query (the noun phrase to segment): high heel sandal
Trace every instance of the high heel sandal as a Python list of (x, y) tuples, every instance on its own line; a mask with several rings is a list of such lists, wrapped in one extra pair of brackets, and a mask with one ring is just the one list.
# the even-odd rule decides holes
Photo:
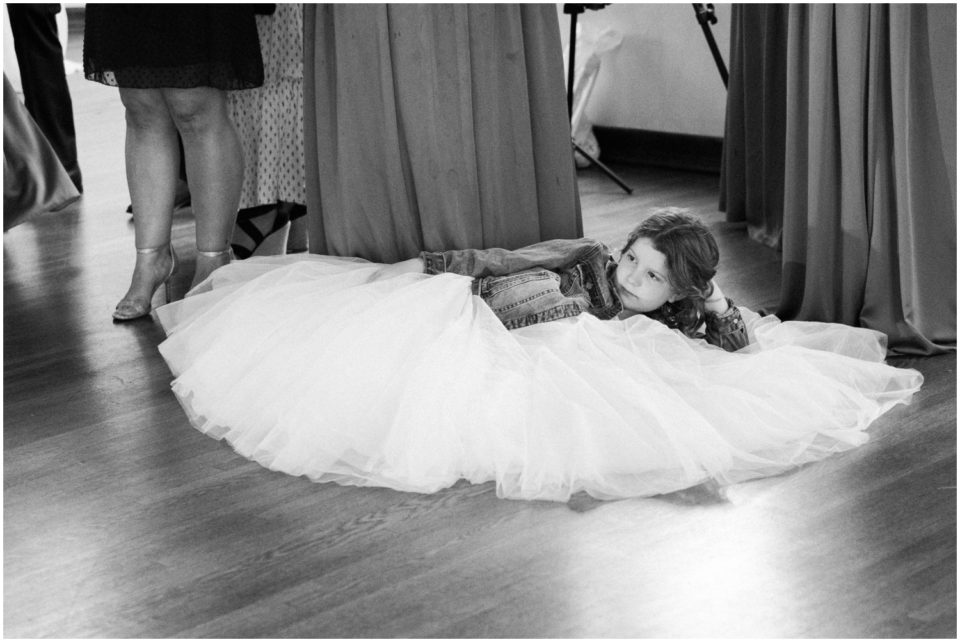
[(137, 248), (137, 254), (141, 256), (153, 254), (166, 250), (170, 253), (171, 263), (169, 271), (159, 282), (154, 284), (150, 290), (150, 295), (147, 299), (130, 297), (129, 293), (118, 304), (113, 313), (114, 321), (129, 321), (149, 315), (152, 309), (152, 302), (158, 290), (164, 286), (165, 302), (171, 301), (171, 280), (177, 268), (178, 260), (172, 244), (168, 243), (162, 246), (151, 248)]
[(215, 271), (221, 267), (230, 263), (233, 257), (232, 248), (228, 247), (226, 249), (217, 251), (197, 251), (198, 258), (203, 257), (215, 260), (213, 266), (204, 266), (209, 268), (203, 276), (199, 278), (202, 273), (200, 270), (199, 259), (191, 288), (191, 290), (204, 281)]
[(238, 212), (231, 245), (235, 257), (242, 260), (255, 255), (279, 255), (285, 252), (289, 230), (290, 217), (288, 212), (282, 208), (282, 203), (273, 204), (243, 209)]

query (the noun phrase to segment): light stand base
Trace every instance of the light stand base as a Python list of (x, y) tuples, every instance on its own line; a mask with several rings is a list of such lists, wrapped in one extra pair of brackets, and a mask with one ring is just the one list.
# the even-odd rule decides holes
[[(573, 101), (577, 16), (587, 9), (596, 10), (604, 8), (607, 4), (563, 4), (563, 11), (570, 15), (570, 37), (569, 44), (567, 94), (568, 112), (572, 120), (573, 112)], [(624, 182), (609, 168), (587, 152), (572, 139), (571, 139), (574, 150), (582, 155), (593, 165), (597, 166), (610, 178), (629, 194), (632, 194), (632, 189)]]
[(596, 158), (591, 155), (586, 151), (573, 139), (572, 143), (574, 150), (584, 156), (591, 164), (596, 166), (600, 169), (612, 180), (616, 183), (629, 194), (632, 194), (633, 189), (620, 179), (618, 175)]

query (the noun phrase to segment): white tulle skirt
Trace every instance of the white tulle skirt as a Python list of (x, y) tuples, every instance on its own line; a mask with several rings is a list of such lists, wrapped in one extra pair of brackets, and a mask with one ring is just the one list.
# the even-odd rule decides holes
[(564, 501), (579, 490), (603, 499), (663, 494), (712, 480), (725, 484), (777, 473), (864, 443), (870, 423), (895, 404), (908, 402), (923, 381), (919, 372), (884, 365), (885, 339), (881, 333), (833, 324), (786, 322), (744, 311), (753, 343), (734, 354), (685, 337), (641, 315), (621, 321), (601, 321), (589, 315), (507, 331), (484, 303), (470, 293), (470, 278), (456, 275), (377, 277), (378, 265), (354, 259), (304, 256), (255, 258), (221, 268), (191, 296), (156, 311), (168, 337), (159, 347), (175, 377), (172, 387), (194, 427), (266, 467), (318, 481), (431, 493), (465, 479), (476, 484), (494, 480), (500, 497)]

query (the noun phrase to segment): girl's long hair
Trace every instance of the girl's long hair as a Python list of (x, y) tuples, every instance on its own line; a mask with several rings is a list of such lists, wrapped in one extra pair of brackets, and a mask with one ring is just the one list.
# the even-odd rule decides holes
[(719, 258), (719, 251), (714, 237), (703, 223), (678, 208), (665, 208), (658, 211), (645, 220), (630, 233), (621, 254), (627, 251), (638, 238), (649, 238), (655, 249), (666, 256), (670, 285), (680, 296), (675, 302), (669, 302), (647, 315), (691, 337), (696, 336), (704, 320), (704, 301), (711, 293), (710, 281), (715, 276)]

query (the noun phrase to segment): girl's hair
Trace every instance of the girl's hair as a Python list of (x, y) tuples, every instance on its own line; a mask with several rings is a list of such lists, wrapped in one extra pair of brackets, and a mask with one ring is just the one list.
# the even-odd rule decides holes
[(669, 302), (647, 315), (673, 328), (681, 330), (685, 335), (694, 337), (702, 324), (704, 316), (704, 300), (712, 293), (710, 283), (715, 274), (719, 260), (719, 251), (714, 237), (703, 223), (687, 214), (681, 208), (664, 208), (656, 212), (637, 226), (629, 235), (621, 254), (625, 253), (640, 237), (650, 239), (654, 248), (666, 256), (670, 286), (681, 296), (674, 302)]

